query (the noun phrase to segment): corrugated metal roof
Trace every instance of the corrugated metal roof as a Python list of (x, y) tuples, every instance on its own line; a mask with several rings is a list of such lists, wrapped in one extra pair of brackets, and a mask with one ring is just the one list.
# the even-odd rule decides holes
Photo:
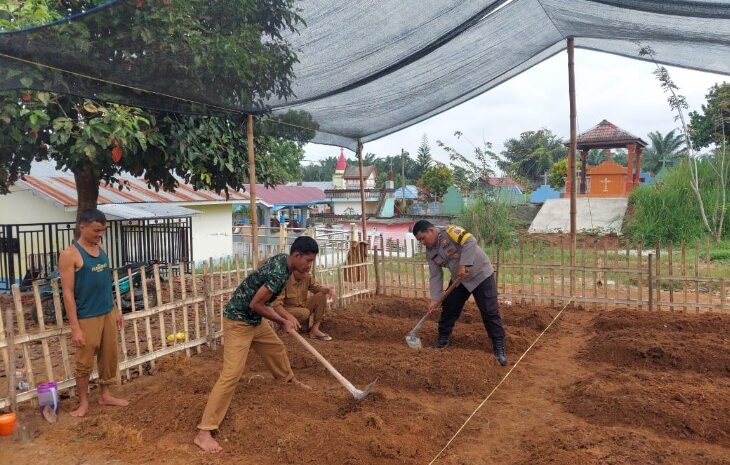
[(123, 219), (160, 218), (171, 218), (191, 216), (202, 214), (199, 211), (173, 204), (159, 203), (138, 203), (136, 204), (128, 203), (122, 204), (109, 204), (99, 205), (98, 209), (107, 215)]
[[(328, 203), (323, 190), (316, 187), (304, 186), (278, 185), (272, 188), (268, 188), (262, 184), (256, 184), (256, 196), (264, 202), (274, 206), (296, 206), (323, 203)], [(245, 186), (248, 192), (248, 185)]]
[(406, 185), (404, 192), (402, 187), (395, 187), (395, 199), (401, 199), (403, 198), (408, 199), (418, 199), (418, 190), (417, 186), (413, 185)]
[[(201, 190), (195, 190), (189, 185), (180, 180), (176, 192), (156, 191), (148, 186), (145, 181), (137, 178), (129, 177), (120, 178), (124, 187), (120, 190), (117, 186), (100, 183), (98, 201), (98, 205), (113, 204), (142, 203), (237, 203), (249, 201), (248, 193), (231, 191), (227, 200), (223, 193), (219, 194), (211, 191)], [(42, 195), (65, 207), (74, 207), (78, 205), (75, 182), (70, 176), (37, 176), (27, 175), (17, 182), (23, 184), (33, 191)]]

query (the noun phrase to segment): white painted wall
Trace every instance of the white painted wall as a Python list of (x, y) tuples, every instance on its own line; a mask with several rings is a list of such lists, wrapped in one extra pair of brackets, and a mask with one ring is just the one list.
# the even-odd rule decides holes
[(55, 222), (75, 222), (76, 215), (75, 211), (67, 212), (60, 206), (50, 201), (35, 195), (31, 191), (19, 186), (13, 186), (9, 194), (5, 195), (0, 195), (0, 224), (25, 224)]
[(232, 204), (214, 205), (196, 205), (192, 206), (183, 204), (186, 208), (195, 209), (203, 214), (192, 216), (193, 254), (193, 259), (196, 263), (206, 260), (210, 257), (216, 258), (228, 256), (233, 254), (232, 230), (233, 225)]
[[(333, 202), (333, 213), (337, 215), (347, 214), (351, 212), (346, 212), (346, 210), (350, 209), (354, 210), (354, 214), (361, 214), (361, 204), (359, 200), (345, 201), (341, 201), (337, 200)], [(378, 202), (365, 202), (366, 212), (372, 214), (376, 213)]]

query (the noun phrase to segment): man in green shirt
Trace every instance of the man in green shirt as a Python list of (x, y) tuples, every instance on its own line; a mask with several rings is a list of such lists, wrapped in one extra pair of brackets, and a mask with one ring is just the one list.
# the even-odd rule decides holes
[(309, 273), (319, 251), (317, 242), (310, 237), (301, 236), (292, 243), (289, 255), (283, 254), (276, 255), (265, 262), (245, 279), (234, 292), (224, 311), (223, 331), (225, 338), (222, 370), (210, 395), (195, 437), (194, 443), (206, 452), (218, 453), (223, 449), (212, 436), (212, 431), (217, 430), (225, 415), (244, 369), (249, 348), (253, 348), (262, 358), (264, 363), (275, 378), (310, 389), (295, 378), (283, 344), (269, 324), (262, 324), (262, 318), (266, 318), (279, 324), (285, 333), (295, 332), (301, 327), (296, 318), (281, 307), (275, 309), (269, 306), (285, 287), (291, 274), (301, 279)]

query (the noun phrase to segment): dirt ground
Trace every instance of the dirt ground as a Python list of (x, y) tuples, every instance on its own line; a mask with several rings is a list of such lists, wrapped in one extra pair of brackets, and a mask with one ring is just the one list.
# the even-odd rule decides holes
[[(383, 298), (355, 304), (333, 316), (324, 327), (336, 340), (313, 343), (355, 385), (361, 387), (378, 377), (374, 392), (362, 402), (355, 402), (316, 360), (290, 338), (285, 339), (296, 375), (317, 389), (309, 392), (277, 383), (268, 375), (257, 355), (252, 355), (218, 437), (225, 451), (213, 456), (199, 451), (190, 441), (220, 367), (221, 351), (208, 351), (188, 359), (181, 355), (162, 361), (155, 375), (139, 377), (116, 390), (132, 402), (125, 410), (94, 406), (86, 419), (73, 419), (68, 414), (74, 401), (65, 399), (58, 425), (47, 425), (35, 411), (23, 411), (32, 440), (25, 442), (0, 437), (0, 463), (5, 464), (223, 464), (428, 464), (559, 310), (523, 305), (502, 306), (502, 312), (509, 334), (507, 344), (511, 365), (503, 368), (496, 363), (479, 317), (471, 302), (456, 327), (450, 350), (441, 351), (408, 349), (403, 338), (427, 306), (419, 299)], [(730, 315), (569, 310), (561, 316), (435, 463), (454, 465), (493, 464), (662, 464), (703, 465), (730, 464)], [(424, 344), (433, 341), (436, 325), (432, 320), (421, 333)]]

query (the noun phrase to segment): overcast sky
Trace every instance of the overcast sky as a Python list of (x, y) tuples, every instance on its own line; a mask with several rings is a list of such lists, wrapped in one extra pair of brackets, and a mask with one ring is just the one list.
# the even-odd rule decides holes
[[(518, 136), (521, 132), (546, 128), (564, 139), (569, 137), (569, 110), (566, 50), (480, 96), (420, 123), (378, 140), (365, 143), (364, 152), (371, 152), (383, 156), (399, 153), (402, 147), (414, 157), (424, 133), (428, 137), (433, 158), (448, 164), (448, 155), (435, 144), (437, 139), (468, 153), (473, 152), (473, 146), (465, 138), (480, 146), (483, 139), (491, 142), (496, 152), (501, 152), (505, 140)], [(653, 64), (598, 52), (577, 49), (575, 55), (578, 133), (584, 132), (605, 119), (648, 142), (647, 133), (656, 130), (665, 133), (679, 126), (667, 104), (667, 99), (652, 71), (656, 68)], [(730, 81), (730, 77), (672, 67), (668, 67), (671, 77), (680, 88), (679, 93), (686, 97), (691, 110), (700, 110), (708, 90), (713, 84)], [(339, 154), (339, 148), (309, 143), (305, 148), (307, 162)], [(465, 135), (459, 140), (453, 134), (457, 130)], [(346, 156), (353, 156), (352, 152), (345, 149)]]

